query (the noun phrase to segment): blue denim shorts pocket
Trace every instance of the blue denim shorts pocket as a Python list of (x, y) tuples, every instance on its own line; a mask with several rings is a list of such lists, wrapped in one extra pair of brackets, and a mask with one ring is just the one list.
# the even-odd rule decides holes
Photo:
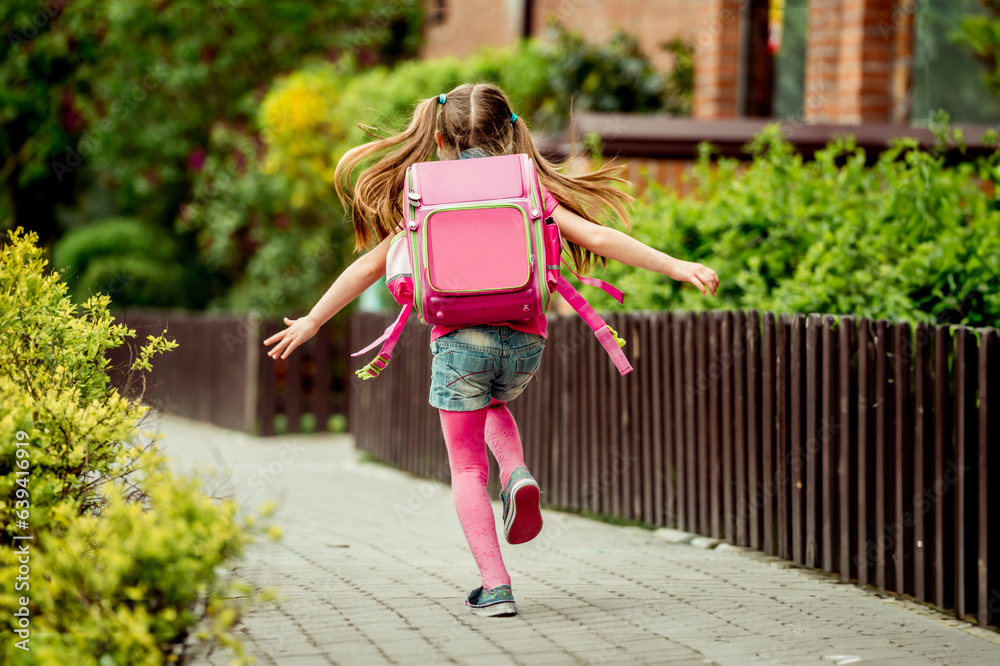
[(434, 343), (436, 349), (432, 363), (432, 376), (430, 402), (433, 406), (450, 411), (472, 411), (488, 406), (491, 401), (491, 384), (496, 357), (484, 351), (449, 345), (446, 340), (439, 340)]
[[(507, 361), (512, 364), (513, 373), (508, 382), (498, 381), (491, 396), (500, 401), (505, 402), (515, 399), (523, 392), (540, 368), (544, 350), (544, 340), (536, 344), (514, 353), (517, 355)], [(508, 373), (504, 373), (500, 380), (506, 379)]]

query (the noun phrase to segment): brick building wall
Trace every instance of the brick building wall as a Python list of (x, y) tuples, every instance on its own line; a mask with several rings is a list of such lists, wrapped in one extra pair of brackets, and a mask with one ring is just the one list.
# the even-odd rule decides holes
[(709, 23), (702, 25), (704, 0), (621, 0), (614, 2), (603, 0), (536, 0), (531, 3), (517, 0), (426, 0), (428, 14), (434, 15), (440, 11), (441, 21), (432, 20), (425, 31), (424, 57), (438, 57), (444, 55), (467, 56), (475, 52), (480, 46), (512, 44), (522, 36), (525, 23), (524, 9), (530, 6), (533, 37), (541, 34), (552, 17), (569, 29), (580, 32), (596, 43), (606, 41), (618, 27), (638, 39), (642, 49), (659, 69), (668, 70), (672, 65), (672, 57), (661, 49), (662, 44), (678, 36), (693, 42)]
[(655, 66), (667, 72), (672, 66), (672, 57), (661, 49), (662, 44), (678, 37), (694, 43), (705, 26), (698, 20), (704, 0), (621, 0), (617, 2), (608, 2), (604, 0), (536, 0), (533, 4), (533, 25), (537, 34), (544, 30), (550, 18), (554, 18), (571, 30), (580, 32), (593, 41), (602, 42), (610, 38), (617, 27), (636, 37), (644, 53), (651, 59)]
[(804, 117), (808, 120), (815, 120), (836, 115), (838, 100), (836, 93), (841, 43), (839, 6), (842, 0), (809, 0), (809, 11), (807, 53), (805, 72), (805, 86)]
[[(695, 85), (692, 116), (703, 119), (721, 119), (770, 114), (771, 55), (759, 45), (766, 42), (768, 0), (480, 0), (427, 0), (428, 17), (423, 57), (468, 56), (482, 46), (510, 45), (528, 32), (533, 36), (541, 35), (551, 17), (595, 42), (606, 41), (617, 27), (637, 37), (644, 52), (664, 71), (672, 66), (671, 56), (659, 47), (677, 36), (695, 46)], [(809, 123), (909, 122), (913, 43), (913, 16), (918, 0), (810, 0), (804, 90), (803, 119)]]
[(906, 123), (911, 119), (914, 54), (914, 26), (918, 0), (899, 0), (893, 10), (891, 25), (885, 26), (883, 32), (894, 36), (893, 43), (894, 49), (891, 89), (891, 121), (895, 123)]
[(425, 7), (427, 20), (424, 35), (425, 43), (422, 53), (423, 58), (435, 58), (449, 55), (459, 57), (468, 57), (483, 46), (501, 46), (513, 44), (521, 37), (524, 13), (522, 0), (511, 1), (445, 0), (426, 0)]
[(741, 53), (741, 0), (705, 0), (700, 4), (698, 24), (702, 27), (697, 34), (695, 44), (695, 88), (693, 98), (692, 115), (697, 118), (729, 118), (741, 115), (739, 92), (739, 84)]
[(894, 0), (811, 0), (810, 7), (806, 73), (808, 97), (805, 107), (805, 119), (811, 122), (857, 123), (889, 120), (892, 108), (891, 82), (896, 36), (888, 34), (886, 26), (892, 26)]

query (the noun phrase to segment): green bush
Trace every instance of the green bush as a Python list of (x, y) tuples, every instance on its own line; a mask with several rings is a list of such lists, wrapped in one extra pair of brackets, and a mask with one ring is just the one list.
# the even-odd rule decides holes
[[(655, 68), (640, 48), (636, 38), (618, 29), (605, 44), (592, 45), (580, 34), (552, 26), (552, 40), (534, 46), (540, 56), (548, 84), (535, 120), (551, 129), (558, 129), (568, 120), (571, 98), (576, 109), (600, 112), (628, 112), (645, 113), (662, 111), (665, 107), (676, 113), (688, 108), (686, 90), (668, 87), (668, 77)], [(675, 40), (668, 45), (677, 60), (677, 75), (669, 83), (676, 83), (684, 75), (687, 51), (681, 41)], [(504, 79), (516, 78), (520, 73), (510, 72)]]
[(63, 236), (54, 247), (53, 258), (54, 266), (65, 270), (73, 302), (82, 303), (96, 293), (107, 293), (116, 306), (147, 306), (167, 304), (182, 305), (184, 297), (184, 277), (176, 242), (165, 231), (134, 218), (112, 218), (74, 229)]
[[(194, 623), (206, 614), (211, 618), (210, 633), (239, 649), (227, 632), (239, 608), (221, 601), (231, 584), (220, 579), (215, 569), (237, 555), (255, 533), (237, 520), (233, 502), (217, 502), (205, 495), (197, 481), (174, 477), (154, 447), (141, 445), (139, 426), (148, 409), (121, 396), (109, 382), (106, 352), (136, 334), (110, 317), (108, 295), (94, 296), (78, 312), (58, 274), (48, 274), (35, 236), (17, 230), (0, 251), (0, 583), (0, 625), (3, 629), (0, 662), (30, 664), (157, 664), (176, 648)], [(161, 336), (150, 336), (128, 371), (149, 370), (151, 356), (177, 346)], [(17, 646), (27, 637), (28, 652)]]
[[(242, 607), (222, 597), (251, 599), (249, 587), (221, 579), (216, 568), (241, 554), (249, 534), (237, 519), (235, 501), (217, 502), (204, 495), (199, 483), (173, 476), (161, 455), (149, 451), (135, 460), (142, 472), (143, 500), (127, 496), (127, 485), (105, 484), (100, 515), (81, 513), (72, 501), (59, 501), (51, 507), (53, 523), (47, 531), (37, 533), (30, 547), (30, 589), (15, 591), (18, 572), (18, 546), (0, 548), (0, 584), (11, 593), (0, 595), (0, 610), (7, 619), (2, 653), (9, 664), (160, 664), (177, 650), (191, 629), (207, 613), (210, 631), (241, 653), (241, 647), (227, 634)], [(30, 601), (29, 651), (19, 650), (15, 613), (21, 605), (18, 599), (25, 594)]]
[(705, 263), (719, 272), (721, 288), (714, 300), (668, 278), (651, 279), (650, 273), (615, 264), (609, 265), (609, 275), (628, 295), (628, 309), (754, 308), (782, 312), (817, 312), (905, 320), (995, 326), (1000, 314), (1000, 203), (990, 191), (1000, 180), (1000, 151), (986, 158), (949, 165), (943, 156), (919, 150), (913, 141), (901, 141), (868, 166), (868, 156), (848, 138), (832, 142), (811, 161), (804, 161), (773, 124), (748, 146), (754, 160), (748, 166), (734, 159), (712, 160), (706, 145), (693, 175), (697, 190), (688, 197), (655, 186), (635, 210), (633, 236), (673, 256)]

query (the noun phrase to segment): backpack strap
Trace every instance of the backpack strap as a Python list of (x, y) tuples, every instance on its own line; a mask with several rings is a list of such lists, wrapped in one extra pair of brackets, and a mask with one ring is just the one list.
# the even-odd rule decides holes
[(613, 298), (620, 304), (623, 304), (624, 294), (618, 289), (612, 285), (599, 279), (582, 276), (575, 272), (565, 258), (562, 258), (562, 263), (581, 283), (601, 289)]
[(382, 370), (384, 370), (391, 358), (391, 353), (399, 339), (413, 307), (413, 303), (406, 303), (397, 318), (385, 331), (380, 337), (363, 349), (350, 355), (356, 357), (369, 351), (379, 344), (384, 342), (376, 358), (368, 364), (354, 373), (361, 379), (368, 380), (377, 377)]
[[(595, 335), (615, 364), (619, 372), (623, 376), (631, 372), (632, 368), (621, 348), (625, 343), (584, 298), (564, 277), (560, 275), (555, 287), (556, 291), (565, 299), (593, 330)], [(618, 290), (605, 283), (601, 283), (620, 294)], [(595, 279), (585, 278), (597, 282), (602, 282)], [(612, 292), (607, 292), (613, 296)]]

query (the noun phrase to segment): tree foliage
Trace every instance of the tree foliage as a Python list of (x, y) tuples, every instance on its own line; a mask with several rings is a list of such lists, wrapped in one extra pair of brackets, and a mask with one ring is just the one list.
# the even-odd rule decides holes
[(985, 71), (971, 48), (964, 42), (962, 25), (967, 19), (988, 14), (982, 0), (926, 0), (912, 4), (909, 10), (897, 10), (886, 30), (893, 31), (909, 12), (914, 12), (914, 57), (911, 120), (920, 123), (930, 123), (936, 110), (946, 110), (957, 122), (996, 125), (1000, 119), (1000, 108), (983, 78)]
[(690, 48), (679, 38), (662, 45), (674, 55), (675, 67), (670, 76), (657, 70), (641, 50), (637, 38), (617, 29), (606, 43), (592, 44), (582, 35), (552, 24), (548, 39), (539, 41), (535, 46), (545, 65), (547, 86), (535, 118), (536, 122), (549, 129), (560, 128), (568, 120), (571, 100), (575, 109), (599, 112), (620, 112), (643, 113), (666, 111), (685, 115), (690, 112), (690, 103), (693, 90), (693, 62)]
[(342, 53), (357, 54), (365, 63), (389, 62), (415, 53), (420, 37), (421, 7), (416, 0), (382, 3), (371, 0), (335, 0), (330, 2), (246, 0), (160, 0), (151, 3), (126, 0), (54, 0), (43, 4), (33, 0), (8, 0), (0, 5), (0, 30), (6, 37), (0, 45), (0, 167), (13, 222), (36, 227), (46, 244), (57, 235), (53, 203), (75, 203), (79, 187), (104, 187), (115, 192), (114, 209), (104, 215), (134, 215), (169, 228), (175, 219), (178, 204), (189, 197), (192, 169), (205, 149), (213, 121), (222, 118), (241, 124), (253, 113), (257, 99), (276, 74), (298, 67), (306, 57), (335, 58)]
[(178, 252), (176, 239), (161, 228), (134, 218), (111, 218), (76, 228), (61, 237), (54, 247), (53, 261), (56, 266), (68, 268), (67, 282), (72, 285), (70, 293), (73, 302), (84, 303), (90, 296), (100, 293), (108, 295), (114, 305), (152, 306), (165, 303), (181, 306), (186, 305), (186, 290), (197, 285), (187, 285), (184, 269), (175, 259)]

